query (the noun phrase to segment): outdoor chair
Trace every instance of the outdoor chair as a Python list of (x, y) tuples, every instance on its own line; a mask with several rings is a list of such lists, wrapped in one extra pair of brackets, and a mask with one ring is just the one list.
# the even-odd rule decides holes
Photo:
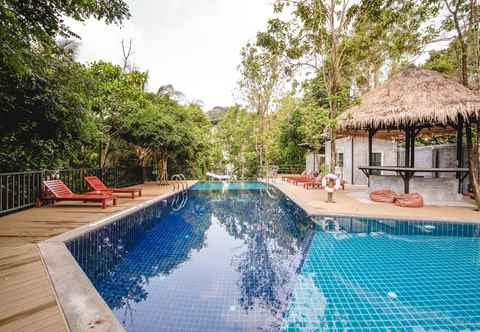
[(112, 200), (114, 205), (116, 205), (116, 198), (110, 194), (75, 194), (60, 180), (48, 180), (43, 182), (45, 187), (43, 200), (49, 200), (53, 202), (62, 201), (81, 201), (85, 203), (88, 202), (97, 202), (102, 203), (102, 208), (106, 208), (107, 201)]
[(302, 178), (308, 175), (308, 172), (306, 170), (301, 173), (302, 174), (290, 175), (283, 175), (281, 178), (282, 181), (289, 181), (289, 179)]
[(294, 185), (301, 184), (305, 182), (309, 182), (314, 180), (317, 177), (318, 173), (316, 172), (308, 172), (306, 176), (296, 177), (297, 178), (292, 178), (286, 181), (292, 182)]
[(86, 176), (84, 178), (87, 183), (94, 191), (95, 192), (91, 192), (88, 194), (95, 194), (96, 192), (103, 193), (111, 193), (109, 194), (122, 193), (131, 194), (132, 200), (135, 196), (135, 193), (138, 193), (139, 197), (142, 196), (142, 189), (140, 188), (135, 188), (131, 187), (125, 188), (112, 188), (108, 187), (96, 176)]
[(320, 175), (318, 175), (318, 176), (310, 181), (303, 182), (303, 185), (304, 189), (313, 189), (317, 188), (321, 189), (322, 187), (322, 181), (323, 177)]

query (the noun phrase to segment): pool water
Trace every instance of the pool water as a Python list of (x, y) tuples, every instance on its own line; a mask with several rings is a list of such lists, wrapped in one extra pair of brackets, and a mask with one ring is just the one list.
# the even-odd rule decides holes
[(317, 216), (312, 218), (275, 188), (256, 182), (230, 183), (199, 183), (184, 193), (162, 201), (66, 244), (98, 291), (127, 331), (281, 331), (448, 330), (480, 330), (480, 228), (476, 225), (379, 220), (362, 218)]

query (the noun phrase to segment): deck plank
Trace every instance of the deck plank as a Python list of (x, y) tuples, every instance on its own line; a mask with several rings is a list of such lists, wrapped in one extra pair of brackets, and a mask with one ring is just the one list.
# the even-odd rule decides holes
[(56, 299), (54, 291), (44, 266), (36, 243), (61, 234), (84, 225), (95, 222), (105, 217), (149, 200), (159, 195), (172, 191), (172, 186), (159, 186), (155, 184), (144, 184), (143, 189), (143, 196), (132, 199), (128, 197), (117, 199), (117, 206), (109, 206), (105, 209), (91, 204), (65, 202), (42, 208), (33, 208), (9, 215), (0, 218), (0, 332), (7, 331), (23, 331), (27, 332), (42, 331), (69, 331)]

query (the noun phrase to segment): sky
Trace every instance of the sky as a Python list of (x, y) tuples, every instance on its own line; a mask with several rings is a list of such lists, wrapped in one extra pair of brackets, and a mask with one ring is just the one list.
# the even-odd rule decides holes
[(238, 77), (237, 67), (240, 62), (240, 48), (250, 40), (254, 39), (258, 31), (265, 29), (268, 18), (273, 15), (272, 0), (127, 0), (132, 16), (130, 20), (124, 22), (122, 27), (106, 24), (92, 19), (82, 23), (69, 20), (67, 24), (81, 37), (77, 59), (84, 63), (103, 60), (118, 64), (122, 63), (122, 52), (121, 41), (132, 39), (134, 53), (132, 58), (135, 66), (140, 70), (149, 72), (148, 90), (155, 91), (162, 85), (171, 84), (178, 90), (184, 93), (189, 100), (202, 100), (206, 111), (215, 106), (229, 106), (239, 101), (234, 98), (234, 91)]

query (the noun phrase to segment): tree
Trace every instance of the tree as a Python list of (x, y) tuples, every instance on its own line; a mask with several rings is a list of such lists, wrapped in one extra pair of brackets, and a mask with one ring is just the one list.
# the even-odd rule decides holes
[(288, 7), (292, 7), (293, 18), (292, 22), (285, 22), (277, 18), (270, 20), (268, 30), (257, 35), (260, 45), (267, 47), (274, 53), (282, 52), (289, 60), (293, 67), (305, 67), (313, 70), (314, 74), (322, 77), (328, 95), (329, 111), (329, 121), (330, 137), (332, 148), (330, 170), (334, 173), (336, 162), (336, 151), (335, 147), (336, 133), (336, 119), (339, 111), (338, 106), (341, 87), (343, 83), (342, 71), (345, 64), (345, 53), (348, 35), (354, 17), (358, 11), (358, 5), (352, 5), (346, 0), (339, 1), (333, 0), (276, 0), (274, 9), (278, 14)]
[(351, 77), (355, 83), (355, 87), (362, 94), (380, 85), (386, 73), (395, 71), (412, 62), (414, 58), (422, 53), (424, 49), (437, 35), (430, 29), (424, 29), (425, 23), (433, 16), (433, 11), (427, 6), (416, 0), (405, 0), (401, 1), (360, 1), (358, 12), (352, 25), (351, 37), (347, 39), (346, 60), (347, 64), (344, 68), (344, 75)]
[(74, 167), (81, 166), (85, 167), (92, 166), (94, 161), (92, 150), (98, 137), (98, 131), (93, 117), (89, 110), (89, 104), (86, 97), (91, 89), (91, 83), (88, 77), (87, 70), (83, 65), (74, 62), (70, 54), (57, 53), (48, 57), (48, 72), (40, 69), (23, 74), (16, 73), (5, 67), (0, 67), (0, 120), (0, 144), (2, 148), (0, 152), (0, 171), (7, 171), (50, 168), (70, 166)]
[(168, 164), (176, 173), (183, 173), (187, 176), (199, 177), (210, 166), (209, 151), (209, 140), (210, 124), (200, 107), (192, 104), (185, 106), (180, 105), (175, 101), (166, 96), (158, 96), (152, 93), (143, 92), (143, 105), (121, 116), (119, 129), (120, 136), (128, 142), (136, 147), (137, 151), (141, 151), (143, 155), (151, 161), (158, 171), (159, 180), (164, 183), (168, 178)]
[(94, 154), (91, 149), (98, 139), (99, 133), (95, 119), (90, 110), (90, 93), (96, 89), (86, 68), (73, 60), (75, 46), (71, 39), (76, 36), (64, 23), (64, 18), (68, 16), (78, 21), (83, 21), (91, 17), (104, 20), (108, 23), (120, 23), (129, 16), (128, 7), (123, 0), (115, 0), (106, 2), (88, 1), (31, 1), (4, 0), (0, 4), (0, 41), (2, 45), (0, 49), (0, 141), (2, 145), (0, 166), (2, 170), (63, 167), (91, 166), (94, 159)]
[(256, 140), (254, 135), (252, 135), (257, 119), (257, 114), (249, 112), (245, 109), (238, 106), (228, 108), (230, 109), (223, 115), (222, 119), (217, 126), (215, 137), (218, 143), (222, 146), (225, 162), (228, 166), (232, 167), (235, 174), (242, 178), (247, 178), (255, 175), (258, 164), (258, 160), (256, 157)]
[(121, 67), (104, 62), (98, 62), (92, 64), (89, 69), (89, 73), (97, 88), (92, 91), (90, 98), (91, 107), (98, 121), (99, 128), (102, 135), (100, 146), (99, 166), (104, 169), (108, 164), (108, 156), (112, 150), (112, 146), (119, 137), (120, 124), (122, 117), (137, 110), (146, 106), (147, 101), (143, 89), (147, 76), (146, 74), (138, 71), (124, 72)]
[(108, 23), (119, 23), (130, 17), (128, 6), (123, 0), (99, 1), (78, 1), (60, 0), (56, 1), (34, 0), (3, 0), (0, 5), (0, 44), (9, 46), (0, 48), (1, 65), (22, 73), (26, 73), (27, 69), (37, 66), (46, 59), (37, 57), (37, 50), (55, 48), (55, 37), (61, 37), (68, 38), (77, 37), (64, 23), (64, 17), (70, 17), (78, 21), (84, 21), (91, 17), (104, 20)]
[(305, 159), (306, 148), (301, 145), (305, 143), (305, 137), (304, 133), (301, 129), (303, 124), (302, 114), (299, 108), (295, 108), (289, 115), (287, 119), (280, 125), (280, 135), (278, 139), (280, 147), (280, 152), (282, 163), (292, 165), (303, 164)]
[(329, 138), (332, 144), (330, 171), (335, 172), (336, 152), (335, 146), (337, 117), (342, 110), (341, 104), (346, 96), (345, 91), (355, 88), (352, 81), (364, 92), (379, 83), (381, 70), (391, 62), (400, 62), (406, 54), (418, 54), (430, 35), (430, 30), (422, 34), (420, 26), (430, 17), (427, 10), (416, 1), (359, 1), (355, 2), (346, 0), (277, 0), (274, 5), (274, 13), (288, 12), (293, 19), (285, 20), (278, 17), (269, 20), (267, 31), (256, 34), (259, 44), (276, 54), (282, 54), (293, 71), (305, 72), (321, 80), (326, 94), (324, 98), (328, 103), (329, 116), (326, 124), (329, 130)]
[(254, 131), (256, 138), (256, 150), (259, 166), (263, 167), (265, 163), (266, 148), (267, 120), (268, 113), (272, 108), (274, 100), (279, 96), (279, 93), (286, 78), (285, 71), (281, 62), (280, 56), (274, 53), (255, 46), (249, 43), (241, 51), (242, 60), (239, 69), (241, 77), (238, 83), (240, 92), (245, 99), (250, 110), (256, 113), (259, 122)]
[[(480, 23), (478, 19), (478, 4), (476, 0), (445, 0), (439, 1), (425, 0), (426, 4), (431, 6), (437, 13), (444, 12), (446, 14), (440, 22), (440, 26), (436, 28), (441, 39), (452, 40), (450, 47), (453, 47), (458, 55), (457, 60), (457, 68), (462, 84), (467, 87), (470, 87), (470, 77), (478, 79), (479, 75), (480, 63), (478, 59), (480, 45), (479, 44), (478, 27)], [(477, 128), (477, 136), (474, 143), (471, 120), (470, 118), (465, 124), (469, 169), (469, 179), (474, 192), (477, 208), (480, 209), (480, 154), (479, 149), (480, 139), (479, 135), (480, 123), (480, 118), (475, 119)], [(469, 67), (469, 55), (474, 53), (473, 60), (474, 66)], [(462, 128), (463, 118), (459, 117), (459, 133)]]
[(168, 84), (166, 85), (162, 85), (157, 91), (157, 95), (162, 96), (166, 96), (182, 104), (186, 103), (186, 97), (184, 93), (178, 90), (176, 90), (172, 84)]

